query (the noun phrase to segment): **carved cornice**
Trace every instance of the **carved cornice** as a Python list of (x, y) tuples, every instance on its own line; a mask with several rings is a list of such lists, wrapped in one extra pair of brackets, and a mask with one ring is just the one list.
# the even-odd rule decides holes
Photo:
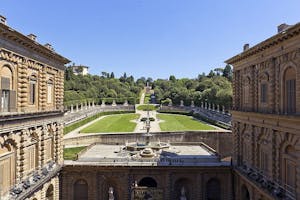
[(42, 45), (33, 40), (17, 31), (11, 28), (4, 24), (0, 24), (0, 37), (4, 38), (9, 41), (17, 44), (30, 51), (33, 51), (43, 57), (47, 57), (48, 59), (57, 61), (63, 65), (68, 63), (71, 61), (66, 58), (62, 56)]
[(0, 59), (2, 59), (16, 64), (20, 64), (25, 66), (29, 68), (30, 69), (39, 70), (43, 69), (48, 72), (52, 74), (54, 74), (57, 69), (55, 66), (49, 66), (46, 64), (38, 61), (16, 53), (11, 51), (4, 48), (0, 48)]
[(265, 50), (281, 43), (287, 40), (300, 34), (300, 23), (297, 23), (297, 24), (291, 27), (285, 31), (279, 33), (254, 46), (243, 52), (225, 61), (225, 63), (232, 64), (234, 64), (238, 62), (254, 55)]

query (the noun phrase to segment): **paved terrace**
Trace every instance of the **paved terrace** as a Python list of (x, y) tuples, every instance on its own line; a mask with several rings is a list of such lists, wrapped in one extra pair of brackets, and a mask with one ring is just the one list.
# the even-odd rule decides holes
[(125, 145), (116, 145), (98, 144), (92, 145), (85, 151), (79, 154), (78, 160), (74, 161), (65, 161), (65, 165), (81, 165), (104, 166), (229, 166), (231, 162), (225, 161), (221, 161), (217, 153), (212, 149), (203, 143), (180, 143), (176, 144), (174, 143), (169, 149), (165, 149), (161, 151), (155, 152), (157, 153), (154, 157), (150, 158), (143, 158), (139, 156), (139, 152), (133, 152), (124, 150)]

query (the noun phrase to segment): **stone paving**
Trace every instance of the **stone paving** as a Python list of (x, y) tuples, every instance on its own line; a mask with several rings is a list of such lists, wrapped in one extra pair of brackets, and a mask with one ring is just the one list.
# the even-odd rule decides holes
[[(150, 122), (150, 132), (160, 132), (161, 130), (159, 124), (159, 122), (161, 122), (156, 116), (157, 112), (155, 111), (149, 111), (149, 117), (152, 117), (156, 120)], [(137, 125), (134, 131), (135, 132), (146, 132), (145, 123), (146, 122), (141, 122), (140, 119), (144, 117), (147, 117), (147, 111), (136, 110), (136, 113), (140, 114), (140, 118), (137, 122)]]

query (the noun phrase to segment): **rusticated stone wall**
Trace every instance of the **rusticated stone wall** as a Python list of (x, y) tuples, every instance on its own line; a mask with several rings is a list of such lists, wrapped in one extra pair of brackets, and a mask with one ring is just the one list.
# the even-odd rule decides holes
[[(232, 118), (234, 147), (233, 156), (233, 162), (235, 171), (236, 193), (236, 198), (241, 199), (268, 199), (281, 198), (300, 199), (300, 193), (300, 119), (300, 24), (298, 23), (257, 45), (226, 61), (229, 64), (233, 65), (234, 70), (233, 79), (233, 105)], [(264, 91), (262, 86), (266, 86)], [(292, 79), (293, 84), (289, 83)]]

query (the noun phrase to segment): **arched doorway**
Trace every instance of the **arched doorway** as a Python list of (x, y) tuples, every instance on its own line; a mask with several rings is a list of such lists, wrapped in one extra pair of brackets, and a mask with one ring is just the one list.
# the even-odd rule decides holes
[(220, 182), (217, 178), (213, 178), (209, 180), (206, 184), (206, 199), (209, 200), (221, 200), (221, 187)]
[(246, 186), (244, 184), (241, 189), (241, 199), (246, 200), (250, 200), (250, 194)]
[(179, 199), (185, 197), (187, 199), (191, 199), (192, 189), (192, 184), (190, 180), (186, 178), (179, 178), (179, 179), (175, 181), (174, 188), (174, 190), (172, 192), (173, 199)]
[(54, 195), (53, 191), (54, 191), (52, 183), (48, 188), (46, 192), (46, 200), (54, 200)]
[(86, 181), (82, 179), (81, 179), (79, 180), (78, 180), (74, 183), (73, 188), (73, 194), (74, 198), (72, 199), (77, 200), (87, 200), (88, 198), (88, 185)]
[(157, 187), (157, 183), (153, 178), (149, 177), (144, 177), (146, 178), (141, 179), (138, 184), (138, 186), (145, 187)]

